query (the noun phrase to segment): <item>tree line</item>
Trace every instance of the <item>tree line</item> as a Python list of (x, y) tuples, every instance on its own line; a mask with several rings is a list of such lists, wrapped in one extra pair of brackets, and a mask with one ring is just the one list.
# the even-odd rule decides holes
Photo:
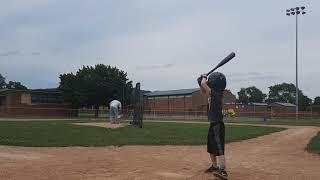
[(60, 81), (58, 89), (62, 92), (62, 95), (65, 101), (71, 103), (73, 108), (88, 107), (94, 107), (95, 111), (95, 116), (98, 116), (99, 108), (101, 105), (107, 106), (111, 99), (116, 98), (121, 101), (123, 105), (130, 104), (130, 98), (131, 92), (133, 88), (132, 83), (127, 77), (127, 73), (115, 67), (110, 66), (108, 65), (98, 64), (94, 66), (84, 66), (75, 73), (69, 73), (59, 75)]
[[(59, 75), (60, 80), (58, 89), (62, 94), (64, 101), (71, 104), (73, 108), (90, 107), (94, 107), (97, 114), (99, 106), (108, 104), (108, 102), (113, 98), (117, 98), (127, 105), (130, 104), (131, 93), (133, 88), (132, 81), (129, 80), (126, 72), (110, 65), (98, 64), (94, 66), (84, 66), (74, 73), (72, 72)], [(260, 90), (254, 86), (239, 89), (237, 102), (245, 104), (252, 103), (261, 103), (284, 102), (295, 104), (295, 84), (283, 83), (270, 86), (268, 94), (265, 94)], [(299, 91), (299, 110), (304, 111), (311, 105), (320, 105), (320, 96), (316, 97), (313, 101), (300, 90)], [(6, 88), (9, 89), (25, 90), (28, 88), (19, 82), (13, 81), (6, 82), (6, 79), (0, 73), (0, 89)]]
[[(107, 106), (111, 99), (116, 98), (121, 101), (122, 101), (123, 105), (130, 104), (131, 96), (131, 92), (133, 88), (132, 83), (127, 77), (127, 73), (115, 67), (110, 66), (108, 65), (98, 64), (94, 66), (84, 66), (75, 73), (71, 73), (73, 72), (58, 75), (60, 79), (59, 85), (57, 89), (61, 92), (65, 103), (69, 103), (74, 109), (85, 107), (95, 107), (95, 116), (98, 116), (98, 111), (100, 106)], [(19, 82), (9, 81), (7, 84), (4, 77), (0, 73), (0, 90), (5, 88), (10, 89), (23, 90), (27, 90), (27, 88)]]
[[(296, 104), (296, 88), (294, 84), (290, 83), (283, 83), (281, 84), (277, 84), (269, 87), (269, 90), (268, 95), (263, 93), (262, 91), (254, 86), (249, 87), (245, 88), (241, 88), (239, 92), (238, 93), (237, 92), (238, 96), (237, 102), (245, 104), (252, 103), (264, 103), (283, 102), (287, 103)], [(299, 110), (301, 111), (305, 111), (309, 107), (312, 105), (320, 105), (320, 96), (316, 97), (313, 101), (307, 96), (299, 89), (298, 90), (298, 94)]]
[(1, 73), (0, 75), (0, 89), (10, 89), (23, 90), (27, 90), (28, 88), (22, 84), (20, 83), (22, 82), (13, 81), (9, 81), (7, 84), (6, 79)]

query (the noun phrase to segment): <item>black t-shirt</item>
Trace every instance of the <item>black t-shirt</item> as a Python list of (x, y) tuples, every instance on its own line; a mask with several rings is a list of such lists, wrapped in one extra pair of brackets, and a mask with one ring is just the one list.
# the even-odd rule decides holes
[(209, 101), (209, 105), (208, 120), (211, 122), (223, 122), (222, 106), (222, 102), (223, 92), (216, 92), (213, 90), (211, 90)]

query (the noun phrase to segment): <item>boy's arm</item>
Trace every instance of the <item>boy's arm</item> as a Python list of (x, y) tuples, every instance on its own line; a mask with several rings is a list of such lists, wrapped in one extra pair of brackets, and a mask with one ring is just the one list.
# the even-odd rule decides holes
[(201, 91), (206, 94), (207, 97), (211, 96), (210, 95), (211, 90), (209, 86), (207, 84), (207, 79), (205, 78), (203, 78), (201, 82)]
[(200, 87), (201, 93), (204, 94), (205, 94), (205, 90), (201, 85)]

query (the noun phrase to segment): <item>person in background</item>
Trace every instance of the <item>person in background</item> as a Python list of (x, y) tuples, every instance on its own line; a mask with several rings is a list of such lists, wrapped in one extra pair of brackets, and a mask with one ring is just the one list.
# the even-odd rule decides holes
[(118, 119), (119, 115), (119, 111), (120, 113), (122, 108), (121, 102), (117, 100), (116, 96), (115, 95), (114, 100), (111, 101), (109, 105), (110, 107), (110, 115), (111, 123), (114, 124), (118, 124), (120, 123)]

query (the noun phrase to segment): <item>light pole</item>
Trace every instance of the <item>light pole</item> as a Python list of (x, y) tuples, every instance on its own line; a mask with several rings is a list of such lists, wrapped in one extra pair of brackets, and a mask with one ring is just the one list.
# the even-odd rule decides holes
[(302, 15), (306, 14), (304, 5), (301, 7), (291, 8), (286, 10), (286, 15), (289, 16), (296, 16), (296, 119), (298, 119), (298, 114), (299, 110), (298, 105), (299, 105), (298, 98), (298, 15)]
[(125, 94), (124, 96), (125, 92), (124, 94), (125, 90), (125, 86), (126, 82), (124, 81), (122, 85), (122, 98), (123, 108), (125, 104), (125, 97), (124, 99)]

